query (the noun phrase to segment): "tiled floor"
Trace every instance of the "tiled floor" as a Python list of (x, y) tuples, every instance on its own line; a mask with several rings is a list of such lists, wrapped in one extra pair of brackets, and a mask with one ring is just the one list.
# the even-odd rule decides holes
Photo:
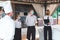
[(24, 35), (23, 37), (22, 35), (22, 40), (26, 40), (26, 35)]
[[(23, 28), (22, 31), (22, 40), (26, 40), (27, 28)], [(36, 32), (36, 40), (40, 39), (38, 37), (38, 32)]]
[[(52, 35), (53, 39), (54, 40), (60, 40), (60, 25), (55, 25), (51, 26), (52, 28), (52, 33), (53, 37)], [(44, 37), (43, 32), (43, 26), (41, 27), (36, 28), (36, 40), (40, 39), (38, 40), (44, 40), (43, 37)], [(22, 40), (26, 40), (27, 28), (23, 28), (25, 29), (22, 29)], [(38, 29), (39, 29), (39, 30), (38, 31)]]
[[(22, 40), (26, 40), (26, 36), (24, 35), (22, 38)], [(36, 40), (39, 40), (37, 37)]]

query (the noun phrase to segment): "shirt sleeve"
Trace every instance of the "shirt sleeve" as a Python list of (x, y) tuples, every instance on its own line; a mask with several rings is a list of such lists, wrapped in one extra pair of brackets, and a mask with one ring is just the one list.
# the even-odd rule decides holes
[(44, 16), (43, 19), (43, 25), (44, 23), (45, 25), (44, 20), (47, 19), (47, 16)]
[(37, 17), (35, 15), (35, 23), (37, 23)]
[(53, 19), (51, 15), (50, 20), (51, 25), (53, 25)]
[(21, 21), (16, 20), (15, 23), (15, 28), (21, 28)]
[(28, 19), (28, 15), (26, 18), (25, 24), (27, 25)]

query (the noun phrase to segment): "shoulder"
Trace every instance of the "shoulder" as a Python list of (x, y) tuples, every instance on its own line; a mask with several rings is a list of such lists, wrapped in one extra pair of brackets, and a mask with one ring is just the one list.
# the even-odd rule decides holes
[(54, 17), (50, 16), (48, 17), (52, 19)]
[(31, 16), (27, 15), (26, 18), (29, 18)]
[(25, 16), (28, 17), (29, 17), (29, 15)]
[(37, 18), (34, 14), (33, 17)]
[(1, 20), (0, 18), (0, 25), (3, 21), (2, 18)]
[(28, 16), (29, 15), (25, 16), (28, 17)]
[(11, 21), (14, 23), (16, 22), (12, 19)]
[(4, 17), (0, 19), (0, 22), (4, 21), (6, 19)]
[(44, 19), (47, 19), (47, 16), (44, 16)]

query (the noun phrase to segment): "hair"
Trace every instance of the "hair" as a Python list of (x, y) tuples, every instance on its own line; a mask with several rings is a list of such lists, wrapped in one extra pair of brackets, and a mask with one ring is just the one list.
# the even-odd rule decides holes
[(46, 15), (49, 15), (50, 13), (49, 9), (46, 10)]
[(4, 7), (0, 7), (0, 11), (3, 10), (1, 11), (5, 12), (3, 8)]
[(0, 12), (2, 9), (2, 7), (0, 7)]
[(34, 9), (30, 8), (28, 12), (29, 12)]

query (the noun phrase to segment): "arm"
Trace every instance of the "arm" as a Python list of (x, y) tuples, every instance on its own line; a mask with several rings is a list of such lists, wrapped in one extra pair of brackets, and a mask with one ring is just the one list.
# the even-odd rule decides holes
[(38, 25), (37, 18), (34, 14), (34, 23), (36, 29), (37, 27), (37, 23)]
[(25, 23), (27, 26), (28, 18), (28, 17), (26, 17)]
[(45, 15), (42, 19), (43, 23), (43, 27), (45, 25), (44, 21), (45, 17)]
[(6, 35), (9, 37), (6, 38), (13, 40), (14, 39), (15, 31), (15, 22), (11, 21), (13, 22), (11, 22), (8, 24), (9, 28), (10, 29), (6, 32), (10, 35)]
[(53, 25), (53, 18), (51, 17), (50, 21), (51, 19), (51, 25)]

